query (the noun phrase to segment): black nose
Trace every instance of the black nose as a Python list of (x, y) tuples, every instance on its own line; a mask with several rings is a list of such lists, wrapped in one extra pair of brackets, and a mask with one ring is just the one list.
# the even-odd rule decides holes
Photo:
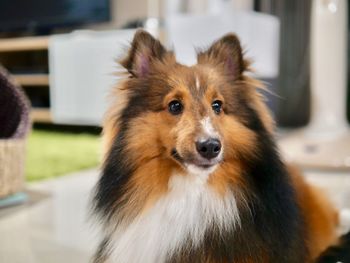
[(221, 150), (221, 144), (219, 140), (217, 139), (212, 139), (212, 138), (205, 141), (200, 142), (196, 142), (196, 148), (199, 154), (203, 157), (207, 159), (212, 159), (218, 156)]

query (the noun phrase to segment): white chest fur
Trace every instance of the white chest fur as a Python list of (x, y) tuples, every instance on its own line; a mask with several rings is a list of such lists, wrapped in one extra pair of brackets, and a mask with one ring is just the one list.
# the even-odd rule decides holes
[(223, 231), (231, 227), (240, 223), (240, 221), (235, 198), (232, 192), (228, 191), (224, 197), (218, 195), (207, 183), (207, 176), (203, 177), (196, 175), (174, 175), (169, 179), (169, 192), (156, 202), (154, 206), (141, 216), (132, 221), (119, 226), (115, 232), (109, 246), (111, 253), (110, 262), (123, 263), (160, 263), (165, 262), (167, 258), (177, 252), (189, 239), (194, 246), (199, 245), (202, 240), (207, 229), (214, 223)]

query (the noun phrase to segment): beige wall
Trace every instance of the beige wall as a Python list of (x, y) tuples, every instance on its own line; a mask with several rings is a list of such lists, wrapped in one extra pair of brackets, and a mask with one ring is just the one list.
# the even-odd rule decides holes
[(85, 26), (82, 28), (86, 28), (95, 30), (114, 29), (119, 28), (129, 21), (140, 18), (147, 18), (147, 6), (148, 0), (111, 0), (111, 23), (105, 23)]
[(143, 18), (147, 17), (147, 0), (111, 0), (112, 4), (112, 10), (113, 24), (117, 26), (121, 26), (132, 19)]

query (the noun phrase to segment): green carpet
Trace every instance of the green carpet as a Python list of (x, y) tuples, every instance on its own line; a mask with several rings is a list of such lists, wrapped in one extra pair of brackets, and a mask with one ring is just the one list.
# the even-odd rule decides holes
[(82, 134), (40, 130), (34, 130), (29, 137), (27, 146), (26, 169), (26, 180), (31, 181), (51, 178), (72, 172), (97, 166), (99, 162), (99, 148), (100, 150), (99, 136), (91, 134)]

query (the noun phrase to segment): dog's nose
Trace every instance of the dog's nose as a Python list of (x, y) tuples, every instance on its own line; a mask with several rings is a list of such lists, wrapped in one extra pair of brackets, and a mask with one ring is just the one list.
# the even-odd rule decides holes
[(212, 159), (218, 156), (221, 150), (221, 144), (219, 140), (211, 138), (205, 141), (197, 142), (196, 143), (196, 148), (199, 154), (203, 157), (207, 159)]

